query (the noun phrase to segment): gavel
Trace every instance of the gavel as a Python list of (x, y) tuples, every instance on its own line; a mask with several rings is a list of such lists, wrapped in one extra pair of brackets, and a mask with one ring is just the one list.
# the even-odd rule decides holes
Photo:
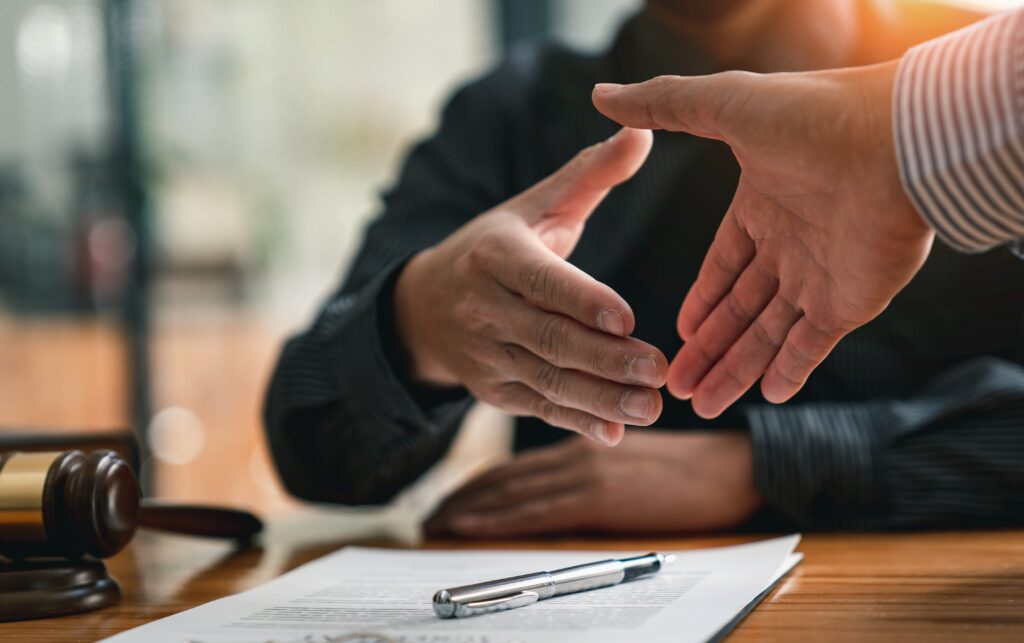
[(9, 558), (44, 557), (78, 558), (87, 555), (98, 558), (106, 558), (118, 552), (130, 541), (137, 527), (147, 527), (188, 534), (242, 540), (250, 538), (262, 529), (262, 524), (255, 516), (243, 511), (191, 505), (168, 505), (140, 499), (140, 488), (133, 470), (121, 456), (109, 449), (87, 453), (77, 450), (64, 451), (0, 453), (0, 555)]
[[(59, 616), (103, 608), (119, 602), (122, 590), (99, 559), (114, 555), (130, 541), (138, 526), (195, 535), (248, 540), (262, 529), (262, 523), (248, 512), (212, 507), (158, 504), (140, 498), (140, 487), (133, 469), (122, 455), (106, 449), (85, 452), (75, 449), (67, 450), (0, 452), (0, 622)], [(118, 444), (130, 454), (138, 454), (131, 440)], [(27, 441), (22, 448), (39, 448), (40, 440)], [(58, 439), (48, 438), (43, 444), (64, 444)]]

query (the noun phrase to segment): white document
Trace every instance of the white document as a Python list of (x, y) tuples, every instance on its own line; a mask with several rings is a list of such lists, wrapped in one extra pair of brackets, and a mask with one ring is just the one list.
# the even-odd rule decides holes
[(107, 643), (329, 643), (333, 642), (486, 643), (592, 641), (705, 641), (715, 636), (802, 558), (793, 553), (799, 534), (740, 546), (673, 552), (678, 558), (654, 575), (616, 586), (553, 598), (523, 608), (460, 619), (438, 619), (432, 611), (432, 595), (438, 590), (473, 583), (647, 552), (543, 551), (409, 551), (350, 547), (307, 564), (263, 585), (108, 638)]

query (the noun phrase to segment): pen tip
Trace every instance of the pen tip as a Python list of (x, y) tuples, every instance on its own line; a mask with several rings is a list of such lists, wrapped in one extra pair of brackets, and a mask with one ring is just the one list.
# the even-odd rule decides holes
[(676, 560), (676, 556), (672, 554), (668, 554), (664, 556), (664, 564), (668, 564), (673, 562)]

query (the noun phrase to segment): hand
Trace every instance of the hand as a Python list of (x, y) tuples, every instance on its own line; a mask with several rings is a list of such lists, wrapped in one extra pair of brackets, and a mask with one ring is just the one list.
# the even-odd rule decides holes
[(529, 451), (475, 479), (451, 495), (425, 525), (428, 534), (474, 537), (514, 537), (584, 530), (624, 533), (660, 533), (731, 528), (751, 517), (763, 501), (754, 484), (750, 441), (747, 433), (717, 430), (713, 432), (680, 434), (654, 431), (630, 434), (615, 451), (576, 437), (553, 446)]
[(652, 139), (650, 132), (625, 129), (609, 140), (584, 150), (559, 171), (518, 196), (475, 218), (439, 245), (419, 253), (404, 268), (395, 287), (396, 326), (414, 377), (428, 385), (464, 385), (475, 397), (514, 414), (537, 416), (557, 427), (573, 430), (613, 446), (624, 435), (624, 424), (649, 425), (659, 417), (663, 403), (657, 389), (664, 384), (669, 364), (657, 348), (630, 337), (636, 323), (630, 307), (616, 292), (565, 261), (579, 239), (588, 216), (614, 186), (631, 177), (647, 157)]
[(673, 130), (726, 141), (743, 168), (736, 194), (680, 311), (677, 329), (686, 343), (671, 365), (668, 384), (673, 395), (692, 400), (695, 411), (705, 419), (717, 416), (744, 393), (763, 373), (761, 388), (766, 399), (777, 404), (792, 397), (843, 336), (879, 315), (925, 262), (934, 235), (915, 210), (901, 187), (892, 135), (891, 99), (896, 63), (870, 67), (820, 72), (762, 75), (734, 72), (694, 78), (662, 77), (633, 86), (596, 86), (592, 100), (601, 112), (626, 126)]

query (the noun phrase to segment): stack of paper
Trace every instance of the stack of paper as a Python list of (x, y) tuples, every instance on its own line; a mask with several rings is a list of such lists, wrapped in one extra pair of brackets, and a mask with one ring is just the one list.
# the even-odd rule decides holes
[(518, 609), (461, 619), (439, 620), (433, 613), (431, 599), (436, 590), (478, 582), (642, 553), (578, 551), (405, 551), (349, 547), (303, 566), (264, 585), (149, 624), (107, 639), (111, 643), (211, 642), (308, 643), (390, 641), (469, 643), (596, 641), (705, 641), (724, 635), (802, 556), (792, 553), (800, 537), (795, 535), (741, 546), (674, 552), (676, 561), (650, 577), (608, 588), (557, 597)]

